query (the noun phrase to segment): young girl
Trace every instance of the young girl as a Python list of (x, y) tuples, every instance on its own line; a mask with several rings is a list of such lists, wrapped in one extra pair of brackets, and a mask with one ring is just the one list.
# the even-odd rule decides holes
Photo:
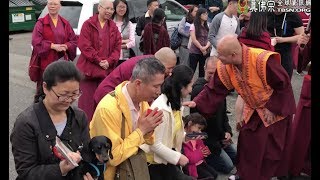
[[(211, 154), (210, 150), (209, 149), (204, 143), (201, 139), (201, 137), (196, 137), (198, 138), (194, 138), (190, 139), (186, 138), (186, 142), (183, 143), (183, 149), (184, 153), (189, 160), (189, 162), (186, 168), (189, 175), (199, 179), (200, 178), (212, 179), (216, 179), (218, 175), (216, 171), (210, 166), (205, 162), (204, 158)], [(192, 114), (186, 116), (184, 119), (185, 128), (185, 132), (188, 134), (193, 133), (200, 133), (207, 125), (206, 120), (203, 116), (198, 113), (190, 113)]]

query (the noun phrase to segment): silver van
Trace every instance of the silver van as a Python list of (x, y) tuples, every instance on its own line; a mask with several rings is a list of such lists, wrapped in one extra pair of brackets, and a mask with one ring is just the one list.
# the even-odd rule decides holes
[[(99, 0), (61, 0), (61, 8), (59, 14), (63, 17), (69, 21), (76, 35), (80, 35), (82, 24), (97, 11)], [(179, 23), (183, 17), (185, 17), (188, 11), (187, 9), (175, 0), (159, 0), (160, 8), (163, 8), (165, 10), (167, 27), (170, 37), (172, 33), (174, 28), (174, 27), (178, 26)], [(147, 0), (127, 0), (128, 4), (128, 8), (130, 9), (129, 18), (135, 27), (138, 19), (138, 18), (145, 14), (147, 10)], [(136, 45), (133, 49), (135, 51), (136, 55), (140, 55), (139, 47), (140, 36), (136, 35), (135, 39)], [(43, 10), (39, 17), (44, 17), (48, 12), (47, 5)], [(77, 50), (77, 55), (80, 55), (80, 49)]]

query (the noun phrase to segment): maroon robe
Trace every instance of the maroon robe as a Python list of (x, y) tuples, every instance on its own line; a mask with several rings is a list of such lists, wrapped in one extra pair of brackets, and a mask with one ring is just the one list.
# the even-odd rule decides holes
[(115, 87), (124, 81), (126, 81), (130, 79), (132, 74), (133, 69), (136, 63), (141, 60), (145, 58), (151, 57), (154, 55), (142, 55), (140, 56), (136, 56), (129, 59), (122, 63), (111, 72), (100, 84), (96, 90), (94, 94), (94, 98), (95, 104), (96, 106), (104, 96), (115, 89)]
[(275, 51), (274, 46), (271, 45), (271, 38), (269, 33), (264, 31), (258, 39), (250, 39), (246, 36), (247, 28), (244, 28), (238, 38), (240, 42), (241, 42), (250, 47), (260, 48), (271, 51)]
[(58, 44), (66, 44), (68, 47), (66, 53), (68, 60), (73, 60), (76, 56), (77, 41), (77, 37), (68, 21), (59, 15), (58, 17), (57, 26), (55, 27), (48, 13), (45, 17), (39, 19), (34, 28), (32, 35), (32, 45), (35, 51), (41, 58), (41, 69), (44, 71), (47, 65), (56, 60), (57, 60), (65, 55), (64, 52), (58, 52), (52, 49), (51, 48), (51, 43)]
[[(48, 13), (45, 17), (39, 19), (35, 25), (32, 34), (32, 41), (33, 51), (39, 55), (40, 59), (40, 65), (41, 69), (40, 76), (40, 80), (37, 82), (35, 100), (36, 100), (41, 93), (40, 90), (42, 86), (43, 81), (42, 80), (42, 75), (46, 67), (51, 63), (55, 61), (64, 56), (66, 60), (73, 60), (76, 56), (77, 41), (78, 39), (73, 30), (69, 22), (65, 19), (59, 15), (58, 16), (57, 27), (55, 27)], [(51, 43), (58, 44), (66, 44), (68, 48), (66, 52), (58, 52), (52, 49), (51, 48)]]
[[(143, 46), (144, 49), (143, 54), (147, 55), (150, 54), (154, 54), (160, 49), (163, 47), (170, 47), (170, 40), (169, 35), (167, 30), (164, 26), (160, 26), (151, 22), (144, 27), (143, 42), (144, 43)], [(154, 34), (158, 34), (158, 37), (156, 42), (155, 42)]]
[[(308, 74), (309, 75), (305, 75), (303, 82), (299, 101), (293, 123), (293, 128), (292, 145), (294, 148), (290, 155), (291, 160), (290, 164), (291, 170), (292, 175), (298, 175), (302, 172), (307, 173), (305, 174), (311, 175), (311, 154), (310, 150), (311, 134), (311, 79), (310, 68)], [(311, 39), (302, 51), (297, 50), (299, 51), (297, 67), (297, 71), (300, 72), (305, 69), (307, 65), (311, 60)]]
[[(108, 19), (105, 23), (103, 28), (101, 28), (98, 18), (98, 14), (95, 15), (86, 20), (83, 25), (80, 33), (78, 46), (81, 51), (81, 54), (77, 62), (77, 66), (81, 72), (85, 75), (85, 79), (80, 83), (80, 88), (83, 92), (79, 99), (78, 103), (78, 107), (85, 111), (87, 115), (89, 121), (91, 121), (93, 114), (95, 110), (95, 106), (93, 96), (96, 89), (101, 82), (116, 66), (118, 62), (120, 56), (121, 44), (121, 35), (116, 25), (112, 20)], [(98, 64), (103, 60), (108, 60), (109, 66), (107, 70), (105, 70)]]
[[(255, 110), (248, 123), (242, 126), (239, 133), (237, 149), (237, 172), (242, 180), (270, 180), (271, 177), (287, 175), (288, 171), (288, 160), (286, 155), (290, 149), (287, 141), (290, 131), (292, 116), (295, 112), (295, 102), (290, 79), (288, 75), (280, 63), (271, 57), (267, 62), (267, 83), (274, 91), (266, 105), (266, 108), (275, 114), (286, 117), (286, 118), (275, 123), (266, 128)], [(213, 78), (205, 85), (203, 90), (194, 99), (197, 105), (196, 107), (200, 113), (207, 117), (214, 113), (219, 105), (229, 93), (228, 89), (224, 86), (216, 72)]]

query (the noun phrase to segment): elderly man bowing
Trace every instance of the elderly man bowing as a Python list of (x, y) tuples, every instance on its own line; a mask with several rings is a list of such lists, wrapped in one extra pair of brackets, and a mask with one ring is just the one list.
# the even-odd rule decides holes
[(244, 109), (241, 121), (237, 123), (237, 128), (240, 130), (238, 142), (237, 173), (241, 179), (250, 180), (268, 180), (272, 177), (286, 175), (287, 171), (287, 162), (284, 155), (288, 152), (287, 140), (292, 119), (295, 109), (295, 104), (293, 92), (289, 77), (285, 70), (280, 63), (280, 56), (278, 53), (256, 48), (251, 48), (239, 42), (235, 35), (227, 35), (218, 42), (217, 49), (219, 60), (217, 64), (217, 70), (203, 90), (192, 100), (183, 104), (192, 107), (196, 107), (202, 114), (207, 116), (215, 112), (219, 104), (228, 94), (231, 90), (235, 89), (244, 100)]

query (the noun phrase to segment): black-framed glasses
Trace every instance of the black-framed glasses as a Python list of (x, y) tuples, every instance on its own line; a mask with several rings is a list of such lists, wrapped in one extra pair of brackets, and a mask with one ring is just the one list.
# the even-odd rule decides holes
[(78, 94), (74, 94), (70, 96), (68, 95), (59, 95), (52, 89), (51, 89), (54, 94), (55, 94), (58, 99), (58, 101), (62, 102), (65, 101), (69, 100), (71, 98), (72, 100), (76, 100), (82, 95), (82, 91), (80, 89)]

